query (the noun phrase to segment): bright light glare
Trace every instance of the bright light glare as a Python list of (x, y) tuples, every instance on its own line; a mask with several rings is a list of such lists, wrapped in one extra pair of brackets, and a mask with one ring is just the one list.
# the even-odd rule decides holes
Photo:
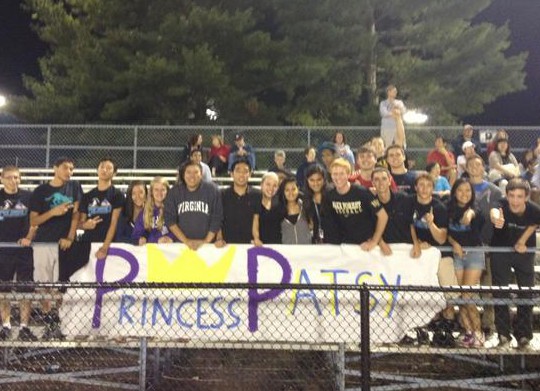
[(428, 121), (428, 117), (426, 114), (419, 112), (415, 110), (408, 110), (403, 116), (403, 120), (408, 124), (424, 124)]
[(206, 114), (208, 118), (212, 121), (214, 121), (218, 119), (218, 115), (217, 111), (213, 110), (209, 108), (206, 109)]
[(2, 107), (6, 105), (7, 104), (7, 100), (5, 96), (1, 95), (0, 96), (0, 107)]

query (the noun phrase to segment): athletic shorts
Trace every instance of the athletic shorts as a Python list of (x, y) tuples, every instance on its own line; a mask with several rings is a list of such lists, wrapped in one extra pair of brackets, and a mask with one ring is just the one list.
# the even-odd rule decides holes
[(37, 282), (57, 282), (59, 277), (59, 246), (55, 243), (35, 243), (34, 248), (34, 280)]
[(486, 265), (485, 262), (485, 257), (483, 252), (464, 252), (464, 256), (460, 257), (454, 254), (454, 268), (457, 270), (466, 270), (471, 269), (480, 270), (484, 270)]
[[(33, 273), (34, 269), (33, 262), (33, 253), (32, 248), (15, 248), (13, 249), (0, 249), (0, 281), (13, 281), (16, 277), (16, 281), (27, 282), (33, 282)], [(28, 292), (34, 289), (30, 287), (21, 287), (16, 289), (17, 291)], [(0, 291), (10, 291), (10, 288), (1, 287)]]
[[(453, 257), (442, 257), (439, 263), (439, 266), (437, 274), (440, 286), (442, 287), (447, 286), (457, 286), (458, 284), (453, 263)], [(445, 292), (444, 295), (447, 299), (460, 297), (460, 292)]]

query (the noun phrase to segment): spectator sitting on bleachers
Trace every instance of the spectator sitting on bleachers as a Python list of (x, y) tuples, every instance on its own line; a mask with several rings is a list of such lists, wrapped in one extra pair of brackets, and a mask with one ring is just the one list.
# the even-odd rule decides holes
[(536, 183), (532, 181), (534, 177), (538, 167), (538, 162), (536, 158), (532, 156), (526, 163), (526, 168), (525, 172), (521, 176), (521, 178), (527, 181), (531, 187), (531, 191), (530, 200), (538, 204), (540, 203), (540, 186)]
[(293, 175), (289, 168), (286, 165), (286, 154), (284, 150), (276, 150), (274, 154), (274, 159), (273, 164), (269, 167), (268, 171), (279, 173), (283, 173), (286, 176), (291, 176)]
[(469, 124), (464, 125), (462, 134), (458, 135), (451, 143), (454, 154), (456, 156), (460, 155), (463, 150), (463, 145), (465, 142), (469, 142), (473, 144), (474, 148), (474, 152), (477, 154), (481, 153), (480, 141), (476, 139), (474, 135), (474, 128)]
[(498, 129), (496, 133), (494, 138), (486, 145), (486, 156), (488, 159), (490, 155), (496, 148), (496, 147), (498, 140), (503, 139), (508, 139), (508, 133), (503, 129)]
[(521, 178), (526, 173), (528, 165), (530, 160), (536, 160), (533, 149), (526, 149), (522, 154), (519, 160), (518, 165)]
[(511, 151), (508, 139), (501, 138), (497, 141), (496, 148), (489, 156), (489, 180), (499, 186), (504, 194), (506, 185), (509, 180), (520, 176), (519, 167), (517, 160)]
[(538, 186), (537, 184), (532, 182), (532, 179), (536, 171), (538, 166), (538, 161), (534, 158), (530, 158), (532, 159), (527, 160), (525, 164), (526, 164), (526, 168), (524, 173), (520, 176), (527, 181), (528, 181), (531, 186), (531, 188), (537, 188)]
[(319, 159), (322, 163), (326, 173), (325, 176), (325, 180), (329, 183), (331, 182), (330, 171), (330, 166), (337, 156), (336, 151), (335, 144), (331, 142), (323, 142), (318, 148)]
[(211, 170), (213, 176), (223, 176), (227, 174), (228, 164), (228, 159), (230, 151), (230, 147), (223, 143), (221, 136), (217, 135), (213, 135), (211, 138), (211, 143), (212, 143), (209, 156), (208, 164)]
[(445, 139), (440, 135), (435, 138), (435, 148), (430, 151), (427, 156), (427, 164), (435, 162), (439, 163), (441, 174), (447, 178), (451, 186), (454, 182), (457, 176), (456, 165), (456, 159), (453, 153), (447, 149), (447, 145)]
[(231, 172), (234, 161), (239, 158), (243, 158), (248, 160), (253, 171), (255, 169), (256, 157), (253, 149), (250, 145), (245, 143), (244, 135), (240, 134), (236, 134), (235, 139), (235, 145), (231, 148), (228, 159), (228, 171)]
[(212, 176), (211, 171), (208, 165), (202, 161), (202, 151), (198, 150), (191, 150), (190, 160), (200, 165), (202, 169), (202, 171), (203, 181), (210, 182), (212, 182)]
[(439, 163), (434, 162), (428, 164), (425, 169), (427, 173), (431, 176), (434, 182), (433, 194), (437, 196), (440, 199), (444, 200), (450, 195), (451, 187), (446, 177), (440, 175), (441, 173)]
[(296, 172), (296, 179), (298, 184), (302, 190), (306, 189), (306, 172), (309, 166), (316, 163), (316, 151), (314, 147), (309, 146), (304, 149), (304, 155), (305, 159), (297, 169)]
[(188, 141), (188, 143), (184, 146), (179, 164), (179, 165), (183, 165), (182, 164), (190, 159), (191, 153), (194, 150), (200, 150), (202, 153), (202, 147), (203, 139), (202, 134), (193, 134)]
[(457, 157), (457, 177), (460, 178), (466, 173), (466, 162), (468, 158), (475, 155), (475, 145), (470, 141), (465, 141), (460, 149), (464, 152)]
[(340, 131), (336, 131), (333, 136), (332, 140), (335, 145), (336, 149), (337, 157), (341, 157), (346, 159), (351, 165), (351, 167), (354, 167), (355, 161), (354, 154), (348, 144), (346, 144), (346, 139), (344, 133)]

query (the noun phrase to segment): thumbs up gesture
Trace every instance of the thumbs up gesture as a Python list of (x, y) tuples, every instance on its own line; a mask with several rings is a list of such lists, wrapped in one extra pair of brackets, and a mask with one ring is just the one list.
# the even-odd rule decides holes
[(498, 229), (502, 229), (504, 225), (505, 222), (504, 215), (502, 208), (493, 208), (492, 210), (491, 208), (490, 216), (492, 224)]

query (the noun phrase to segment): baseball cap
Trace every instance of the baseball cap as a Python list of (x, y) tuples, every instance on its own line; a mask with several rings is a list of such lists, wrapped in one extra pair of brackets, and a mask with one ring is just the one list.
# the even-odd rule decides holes
[(334, 143), (326, 141), (319, 145), (318, 150), (319, 153), (322, 153), (322, 151), (327, 149), (330, 150), (335, 153), (336, 151), (336, 147)]
[(244, 138), (243, 134), (236, 134), (235, 137), (235, 141), (238, 141), (244, 139)]

